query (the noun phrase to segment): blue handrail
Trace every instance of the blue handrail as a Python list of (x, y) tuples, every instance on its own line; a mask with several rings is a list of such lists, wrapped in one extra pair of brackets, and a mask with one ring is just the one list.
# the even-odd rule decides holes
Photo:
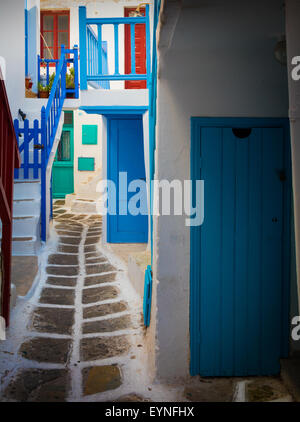
[[(78, 47), (76, 46), (72, 49), (66, 49), (62, 44), (61, 49), (61, 56), (59, 60), (51, 60), (41, 59), (38, 55), (38, 65), (39, 69), (38, 73), (40, 82), (40, 68), (41, 62), (45, 62), (47, 66), (47, 85), (49, 82), (49, 67), (51, 63), (55, 63), (56, 71), (50, 94), (46, 105), (41, 108), (41, 121), (35, 120), (32, 128), (29, 127), (29, 121), (25, 119), (23, 128), (20, 127), (20, 123), (18, 119), (14, 120), (14, 125), (20, 151), (22, 154), (22, 160), (21, 167), (24, 179), (36, 179), (41, 178), (41, 239), (45, 241), (47, 224), (46, 219), (47, 211), (47, 181), (46, 179), (48, 163), (55, 139), (62, 112), (64, 101), (68, 93), (74, 93), (74, 98), (79, 98), (78, 56)], [(66, 84), (67, 67), (69, 63), (73, 63), (74, 71), (74, 83), (75, 87), (67, 89)], [(15, 178), (20, 178), (20, 171), (18, 168), (15, 172)], [(31, 152), (29, 147), (32, 141), (34, 146)], [(68, 55), (74, 55), (70, 59)]]
[[(150, 39), (149, 7), (147, 4), (145, 16), (137, 17), (87, 18), (85, 6), (79, 6), (79, 28), (80, 50), (81, 57), (80, 64), (80, 86), (81, 90), (87, 90), (88, 85), (96, 85), (102, 82), (111, 81), (145, 80), (149, 81), (151, 70)], [(131, 51), (135, 53), (135, 24), (145, 24), (146, 32), (146, 73), (136, 73), (135, 54), (131, 54), (131, 73), (127, 74), (120, 74), (119, 49), (119, 25), (130, 25), (130, 37)], [(115, 66), (114, 73), (110, 74), (104, 67), (102, 57), (103, 53), (102, 28), (105, 25), (114, 25), (114, 39), (113, 46), (114, 50)], [(97, 26), (97, 34), (96, 34), (91, 25)]]

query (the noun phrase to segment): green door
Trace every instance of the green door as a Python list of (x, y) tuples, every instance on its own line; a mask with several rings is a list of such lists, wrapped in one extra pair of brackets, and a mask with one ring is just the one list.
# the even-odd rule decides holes
[(66, 195), (74, 192), (74, 146), (73, 127), (68, 125), (64, 125), (61, 138), (58, 147), (54, 163), (53, 162), (52, 179), (52, 186), (53, 198), (64, 198)]

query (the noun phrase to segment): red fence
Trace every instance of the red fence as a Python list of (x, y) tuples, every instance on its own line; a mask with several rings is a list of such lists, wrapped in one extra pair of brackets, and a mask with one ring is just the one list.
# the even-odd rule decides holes
[(13, 207), (13, 198), (14, 168), (20, 167), (20, 159), (14, 127), (2, 74), (0, 68), (0, 217), (2, 224), (2, 240), (1, 244), (2, 266), (2, 277), (1, 314), (6, 320), (6, 326), (9, 322), (10, 289), (11, 267), (12, 241)]

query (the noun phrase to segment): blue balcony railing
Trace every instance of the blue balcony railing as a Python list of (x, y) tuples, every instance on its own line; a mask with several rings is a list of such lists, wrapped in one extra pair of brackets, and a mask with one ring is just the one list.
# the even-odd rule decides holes
[[(70, 88), (66, 87), (66, 92), (67, 96), (72, 96), (79, 99), (79, 84), (78, 61), (78, 46), (75, 44), (73, 49), (64, 49), (65, 55), (66, 55), (67, 69), (73, 66), (74, 70), (74, 88)], [(46, 74), (45, 84), (49, 86), (51, 71), (52, 68), (56, 75), (60, 59), (42, 59), (38, 54), (38, 64), (37, 62), (38, 70), (38, 83), (41, 83), (42, 80), (41, 69), (45, 68)], [(54, 70), (55, 66), (55, 72)]]
[[(78, 98), (79, 91), (78, 84), (78, 48), (70, 49), (65, 49), (63, 45), (61, 47), (61, 56), (58, 61), (48, 60), (43, 60), (46, 64), (49, 84), (49, 65), (54, 62), (56, 69), (55, 76), (47, 103), (47, 105), (42, 107), (40, 121), (36, 119), (33, 123), (33, 127), (29, 127), (29, 120), (25, 118), (23, 127), (20, 127), (20, 123), (17, 118), (14, 122), (14, 126), (18, 142), (19, 149), (21, 156), (21, 168), (15, 170), (15, 178), (32, 179), (41, 179), (41, 236), (42, 240), (46, 241), (47, 215), (47, 210), (50, 206), (47, 203), (47, 192), (50, 188), (47, 179), (47, 170), (51, 154), (59, 125), (60, 120), (65, 99), (68, 93), (75, 94), (75, 98)], [(74, 69), (74, 88), (67, 89), (66, 84), (66, 76), (69, 63), (73, 63)], [(70, 54), (73, 57), (69, 58)]]
[[(92, 27), (89, 24), (87, 27), (87, 74), (93, 76), (97, 76), (101, 70), (104, 74), (108, 74), (107, 44), (107, 41), (102, 41), (102, 45), (99, 51), (99, 46), (98, 37), (95, 33)], [(89, 81), (90, 85), (95, 88), (109, 89), (110, 87), (109, 81), (105, 80), (100, 81)], [(98, 54), (100, 50), (100, 55)]]
[[(150, 45), (149, 7), (147, 4), (145, 16), (137, 17), (90, 18), (86, 17), (86, 7), (83, 6), (79, 7), (79, 28), (80, 50), (80, 90), (87, 90), (89, 85), (97, 84), (110, 81), (149, 80), (151, 68)], [(145, 24), (146, 36), (146, 73), (136, 73), (135, 54), (131, 54), (131, 72), (127, 74), (120, 73), (119, 50), (119, 25), (130, 25), (130, 30), (131, 52), (135, 52), (135, 24)], [(113, 25), (114, 31), (114, 42), (103, 48), (102, 33), (102, 28), (107, 25)], [(109, 73), (107, 64), (105, 66), (105, 56), (103, 52), (106, 47), (106, 63), (107, 61), (107, 48), (114, 48), (114, 73)], [(93, 30), (92, 26), (98, 29)]]

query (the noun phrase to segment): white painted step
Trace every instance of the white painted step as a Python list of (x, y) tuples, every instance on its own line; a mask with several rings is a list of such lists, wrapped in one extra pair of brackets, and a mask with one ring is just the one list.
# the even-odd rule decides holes
[(41, 185), (39, 180), (23, 180), (17, 181), (15, 179), (14, 186), (14, 200), (29, 199), (40, 199), (41, 197)]
[(13, 217), (32, 216), (39, 216), (40, 214), (41, 200), (39, 199), (15, 199), (13, 205)]
[(40, 247), (40, 241), (34, 236), (23, 237), (15, 236), (17, 237), (13, 237), (12, 250), (12, 254), (16, 256), (28, 256), (37, 255), (39, 251)]
[(13, 237), (16, 236), (21, 237), (36, 236), (38, 232), (40, 217), (38, 216), (24, 216), (20, 217), (14, 217), (13, 220)]

